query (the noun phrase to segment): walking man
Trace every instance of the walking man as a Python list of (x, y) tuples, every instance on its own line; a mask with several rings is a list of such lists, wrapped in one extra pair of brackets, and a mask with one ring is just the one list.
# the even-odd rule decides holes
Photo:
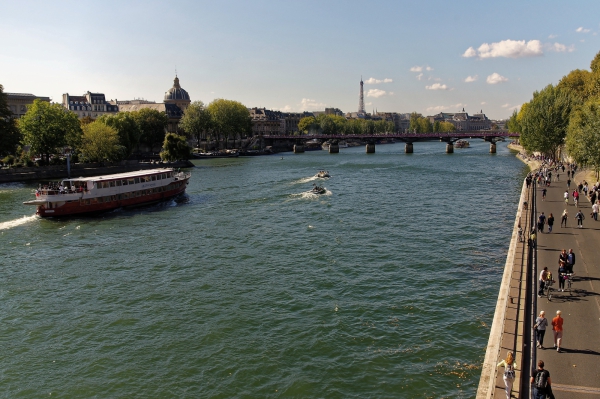
[(583, 221), (585, 218), (581, 210), (578, 210), (577, 215), (576, 213), (575, 217), (577, 221), (577, 224), (579, 228), (583, 228)]
[(561, 352), (561, 348), (563, 333), (563, 319), (561, 316), (561, 311), (557, 309), (556, 316), (552, 321), (552, 324), (554, 336), (554, 346), (559, 354)]
[(565, 209), (562, 214), (561, 219), (561, 227), (563, 227), (563, 223), (564, 223), (564, 227), (568, 227), (567, 226), (568, 213), (566, 209)]
[(547, 192), (547, 189), (544, 187), (542, 190), (542, 201), (545, 201), (546, 196)]
[(538, 220), (538, 231), (542, 232), (543, 234), (544, 226), (546, 221), (546, 217), (544, 214), (544, 212), (543, 212), (539, 215)]
[(546, 399), (547, 395), (554, 399), (551, 389), (551, 382), (550, 373), (544, 369), (544, 361), (539, 359), (538, 364), (538, 368), (533, 372), (531, 377), (530, 382), (533, 386), (533, 391), (534, 399)]
[(567, 265), (568, 273), (573, 273), (573, 268), (575, 264), (576, 258), (574, 253), (572, 249), (569, 249), (569, 253), (567, 255)]
[(595, 221), (599, 220), (598, 219), (598, 214), (600, 206), (599, 205), (596, 201), (592, 206), (592, 216)]

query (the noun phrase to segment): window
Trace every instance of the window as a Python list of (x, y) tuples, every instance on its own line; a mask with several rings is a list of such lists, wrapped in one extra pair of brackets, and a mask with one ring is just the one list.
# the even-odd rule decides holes
[(115, 187), (115, 181), (111, 181), (109, 182), (110, 186), (111, 187)]
[(117, 180), (116, 182), (116, 186), (121, 186), (121, 180)]
[(124, 186), (128, 185), (128, 181), (124, 179), (123, 181), (122, 179), (122, 186)]
[(133, 185), (134, 183), (134, 179), (132, 178), (130, 179), (128, 179), (128, 185)]
[(137, 178), (137, 176), (134, 180), (136, 184), (140, 183), (140, 178)]

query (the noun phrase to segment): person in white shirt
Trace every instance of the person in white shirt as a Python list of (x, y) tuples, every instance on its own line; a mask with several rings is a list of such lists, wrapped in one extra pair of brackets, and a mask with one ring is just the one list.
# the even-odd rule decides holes
[(595, 221), (599, 220), (598, 219), (598, 214), (600, 206), (598, 203), (598, 201), (592, 205), (592, 216)]

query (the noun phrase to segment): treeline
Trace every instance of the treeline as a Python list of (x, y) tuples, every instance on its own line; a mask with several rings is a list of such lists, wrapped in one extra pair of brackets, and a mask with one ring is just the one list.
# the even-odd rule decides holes
[(520, 143), (528, 152), (539, 152), (547, 156), (557, 159), (561, 148), (566, 148), (567, 153), (575, 162), (592, 167), (597, 173), (600, 169), (600, 51), (592, 61), (590, 67), (591, 71), (577, 69), (562, 78), (556, 86), (550, 84), (540, 91), (534, 92), (531, 100), (521, 106), (520, 112), (514, 111), (507, 125), (510, 131), (520, 133)]
[(381, 120), (377, 121), (361, 119), (347, 119), (343, 116), (321, 114), (316, 117), (311, 116), (300, 119), (298, 126), (299, 131), (305, 134), (343, 135), (386, 133), (395, 131), (395, 127), (393, 122)]
[[(187, 138), (194, 137), (199, 141), (206, 138), (226, 141), (251, 133), (251, 123), (249, 113), (246, 107), (237, 101), (218, 99), (206, 106), (200, 101), (192, 103), (185, 111), (179, 126), (184, 135), (167, 133), (168, 119), (166, 114), (153, 109), (145, 108), (138, 111), (104, 115), (96, 119), (85, 117), (80, 120), (76, 114), (67, 110), (59, 104), (52, 104), (36, 99), (21, 119), (14, 120), (0, 84), (0, 155), (5, 163), (32, 166), (34, 156), (42, 156), (38, 164), (62, 163), (60, 158), (65, 148), (69, 148), (74, 161), (98, 162), (103, 161), (118, 161), (126, 159), (143, 147), (152, 151), (156, 148), (161, 147), (160, 157), (166, 160), (189, 159), (192, 149), (187, 143)], [(29, 146), (29, 152), (21, 150), (25, 146)]]

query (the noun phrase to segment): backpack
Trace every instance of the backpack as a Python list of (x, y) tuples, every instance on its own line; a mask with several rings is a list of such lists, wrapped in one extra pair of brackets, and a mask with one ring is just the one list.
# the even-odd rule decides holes
[(545, 389), (547, 386), (548, 375), (546, 370), (540, 370), (542, 371), (538, 371), (538, 372), (535, 379), (535, 387), (539, 389)]
[(515, 372), (512, 366), (513, 365), (507, 365), (504, 372), (504, 376), (508, 379), (515, 379)]

